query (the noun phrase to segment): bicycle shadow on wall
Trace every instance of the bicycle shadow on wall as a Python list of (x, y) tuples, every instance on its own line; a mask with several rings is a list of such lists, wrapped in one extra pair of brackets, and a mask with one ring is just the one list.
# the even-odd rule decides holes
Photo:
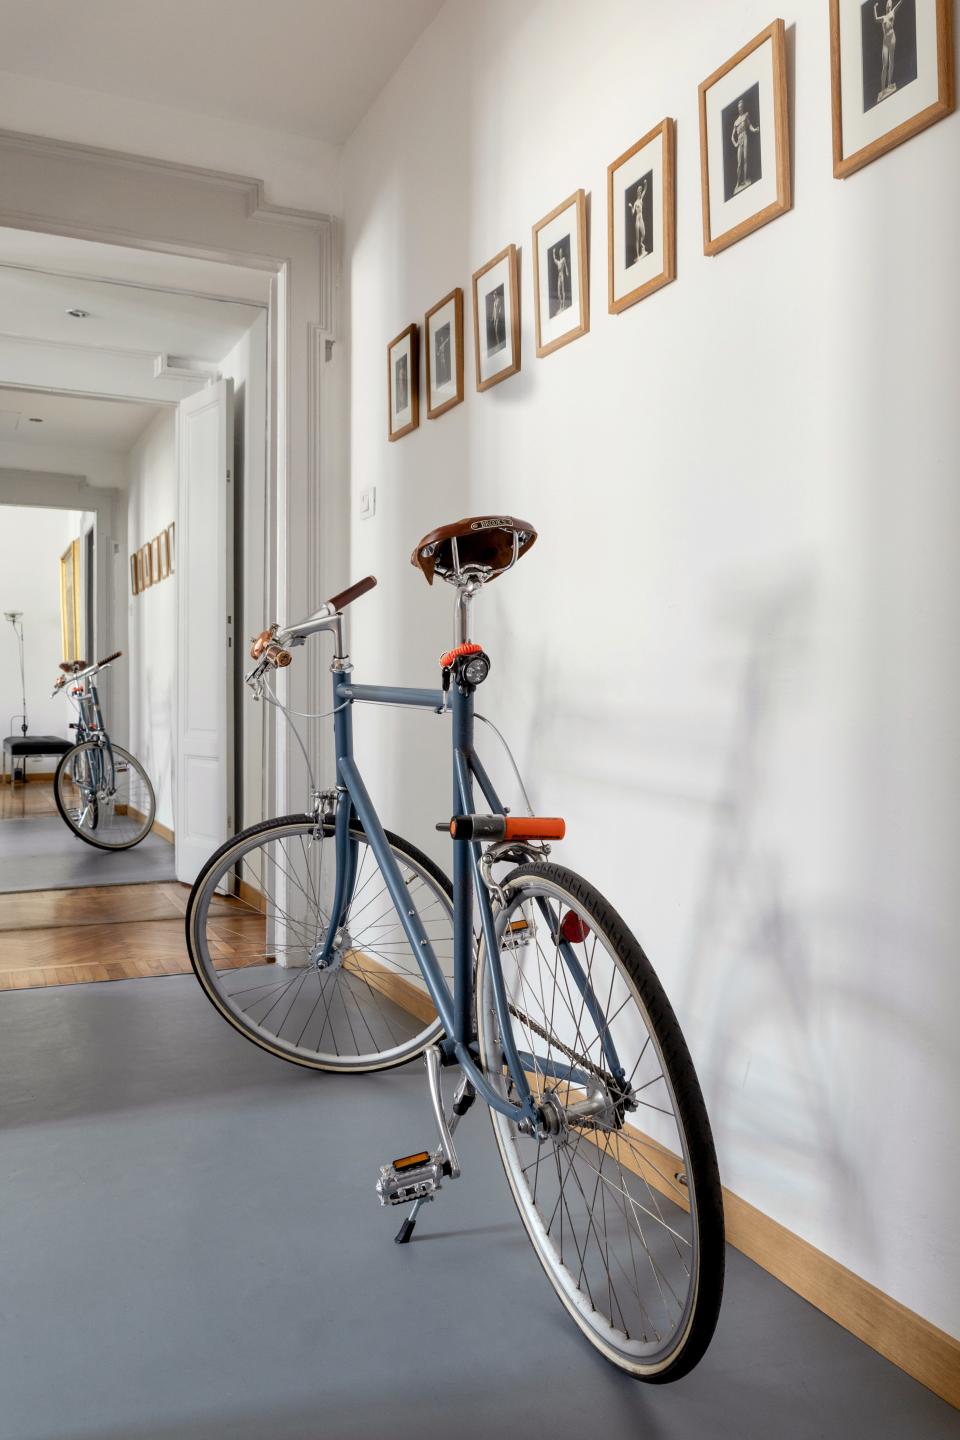
[[(817, 586), (814, 575), (800, 570), (784, 579), (721, 592), (713, 606), (719, 621), (717, 649), (725, 692), (726, 739), (717, 754), (701, 714), (636, 711), (626, 721), (617, 707), (573, 708), (545, 657), (531, 686), (542, 702), (537, 714), (554, 715), (549, 727), (538, 727), (531, 713), (517, 752), (551, 757), (537, 766), (542, 781), (546, 769), (592, 792), (591, 805), (604, 813), (643, 816), (641, 830), (666, 836), (662, 852), (644, 884), (673, 859), (682, 866), (697, 863), (688, 885), (675, 876), (670, 885), (672, 900), (687, 917), (686, 935), (661, 908), (660, 931), (677, 937), (668, 957), (651, 952), (688, 1034), (718, 1136), (721, 1159), (731, 1148), (775, 1189), (788, 1177), (798, 1205), (819, 1206), (842, 1193), (847, 1210), (865, 1214), (864, 1195), (843, 1146), (818, 1015), (851, 1008), (842, 983), (824, 977), (818, 918), (793, 903), (776, 840), (763, 833), (775, 741), (782, 726), (797, 716), (795, 696), (812, 683), (812, 638)], [(777, 1063), (765, 1062), (766, 1051), (750, 1045), (746, 1025), (758, 1035), (773, 1023), (777, 1028)], [(626, 827), (592, 839), (622, 848)], [(628, 889), (618, 899), (632, 909), (644, 902)], [(871, 997), (857, 993), (854, 1004), (870, 1009)], [(674, 818), (663, 826), (653, 807)], [(617, 794), (596, 802), (598, 790)]]
[[(803, 724), (802, 698), (812, 683), (817, 582), (813, 573), (800, 571), (779, 583), (729, 591), (718, 597), (717, 614), (724, 631), (735, 640), (735, 696), (718, 786), (712, 802), (678, 1003), (683, 1006), (695, 990), (700, 1011), (707, 1000), (713, 1023), (703, 1027), (702, 1074), (713, 1101), (718, 1131), (744, 1165), (779, 1189), (786, 1176), (798, 1206), (821, 1205), (840, 1189), (850, 1207), (866, 1218), (863, 1189), (845, 1154), (827, 1065), (819, 1062), (825, 1039), (814, 1018), (828, 1005), (809, 912), (792, 901), (784, 854), (764, 828), (778, 733), (795, 717)], [(749, 1043), (752, 1029), (760, 1043)]]

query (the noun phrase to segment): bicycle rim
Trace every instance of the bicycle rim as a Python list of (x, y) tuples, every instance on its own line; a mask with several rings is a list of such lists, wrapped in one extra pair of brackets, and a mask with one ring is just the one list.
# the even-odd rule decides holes
[[(368, 1071), (405, 1063), (440, 1035), (441, 1024), (371, 848), (360, 828), (350, 832), (357, 845), (356, 873), (346, 914), (336, 927), (329, 957), (323, 955), (331, 924), (335, 858), (332, 825), (317, 826), (311, 817), (297, 816), (258, 825), (231, 840), (213, 856), (193, 887), (186, 918), (188, 946), (194, 970), (212, 1002), (241, 1033), (278, 1057), (319, 1070)], [(452, 903), (449, 880), (411, 844), (387, 835), (413, 906), (417, 909), (444, 977), (452, 985), (453, 963)]]

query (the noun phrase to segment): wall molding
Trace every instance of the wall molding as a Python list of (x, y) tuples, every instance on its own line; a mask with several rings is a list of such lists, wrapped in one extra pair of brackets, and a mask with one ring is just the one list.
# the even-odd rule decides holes
[(161, 172), (196, 180), (207, 186), (215, 186), (244, 194), (248, 218), (315, 229), (319, 229), (334, 222), (328, 213), (277, 205), (264, 198), (264, 182), (258, 178), (127, 152), (23, 132), (0, 128), (0, 145), (36, 154), (59, 155), (69, 158), (81, 156), (136, 172), (149, 173)]

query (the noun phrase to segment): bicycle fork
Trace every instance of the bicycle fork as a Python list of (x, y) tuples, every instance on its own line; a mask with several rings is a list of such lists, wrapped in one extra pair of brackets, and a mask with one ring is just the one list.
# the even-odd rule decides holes
[(452, 1115), (448, 1121), (445, 1111), (441, 1082), (442, 1055), (438, 1046), (430, 1045), (425, 1053), (430, 1098), (439, 1137), (439, 1144), (435, 1152), (423, 1151), (402, 1157), (381, 1168), (376, 1188), (382, 1206), (412, 1203), (412, 1208), (394, 1239), (397, 1244), (407, 1244), (411, 1238), (420, 1209), (441, 1189), (443, 1178), (456, 1179), (462, 1172), (453, 1140), (453, 1132), (476, 1099), (476, 1092), (465, 1073), (457, 1088), (452, 1105)]

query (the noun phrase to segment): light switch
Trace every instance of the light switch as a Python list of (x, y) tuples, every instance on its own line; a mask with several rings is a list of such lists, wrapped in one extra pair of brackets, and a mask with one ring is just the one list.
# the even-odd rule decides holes
[(359, 516), (361, 520), (372, 518), (374, 516), (376, 508), (376, 491), (375, 487), (371, 486), (361, 492), (360, 497), (359, 512)]

